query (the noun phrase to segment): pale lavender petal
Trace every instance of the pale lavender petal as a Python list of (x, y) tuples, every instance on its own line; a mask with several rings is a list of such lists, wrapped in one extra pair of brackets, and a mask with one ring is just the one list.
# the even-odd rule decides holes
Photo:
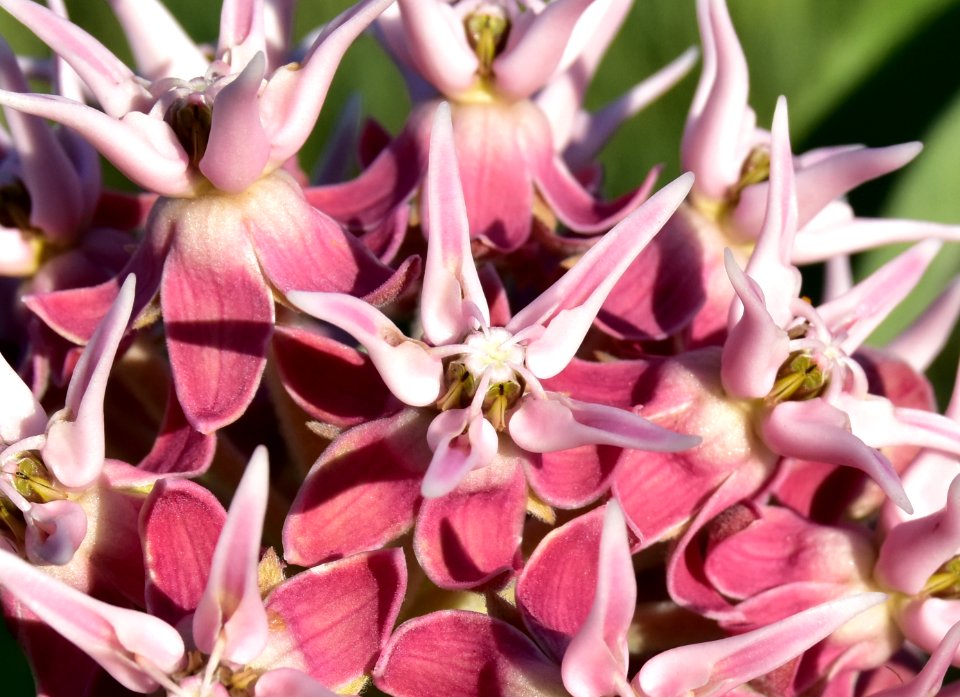
[(918, 244), (882, 266), (844, 295), (818, 307), (817, 311), (834, 335), (845, 335), (839, 345), (848, 354), (852, 354), (871, 333), (917, 284), (941, 247), (941, 243), (936, 240), (929, 240)]
[(226, 521), (214, 551), (205, 592), (198, 605), (193, 620), (193, 637), (199, 649), (208, 655), (213, 653), (218, 643), (225, 659), (242, 665), (250, 662), (261, 653), (268, 640), (268, 618), (260, 594), (257, 571), (262, 531), (269, 489), (269, 469), (266, 447), (260, 446), (254, 452), (233, 498)]
[(742, 306), (742, 315), (730, 329), (723, 349), (721, 363), (721, 377), (725, 391), (733, 397), (755, 399), (765, 397), (773, 388), (778, 371), (789, 355), (789, 337), (782, 327), (775, 322), (768, 309), (764, 293), (756, 282), (739, 268), (730, 250), (724, 249), (724, 260), (727, 273)]
[[(179, 668), (184, 652), (184, 644), (178, 632), (168, 624), (144, 613), (110, 606), (66, 585), (39, 569), (8, 553), (0, 551), (0, 582), (7, 591), (60, 634), (88, 654), (124, 686), (137, 692), (150, 693), (157, 689), (159, 683), (152, 677), (158, 672), (168, 674)], [(152, 666), (153, 670), (145, 669), (144, 664)]]
[(920, 594), (930, 577), (945, 563), (954, 557), (960, 546), (960, 476), (951, 483), (946, 504), (943, 509), (922, 518), (905, 521), (889, 530), (882, 545), (874, 571), (876, 579), (885, 587), (911, 596)]
[(331, 691), (305, 673), (291, 668), (278, 668), (265, 673), (258, 678), (254, 686), (253, 697), (337, 697), (338, 693)]
[(479, 279), (471, 250), (466, 208), (461, 187), (449, 104), (444, 102), (436, 110), (429, 148), (429, 159), (423, 196), (425, 225), (428, 241), (420, 306), (424, 337), (435, 346), (460, 341), (474, 325), (477, 319), (475, 310), (479, 310), (485, 324), (489, 325), (489, 310)]
[(270, 155), (270, 143), (260, 121), (258, 95), (265, 68), (265, 58), (263, 53), (257, 53), (238, 76), (218, 93), (214, 102), (208, 145), (197, 167), (214, 186), (229, 193), (238, 193), (243, 191), (260, 176)]
[(637, 590), (624, 516), (616, 500), (607, 504), (601, 536), (597, 580), (592, 607), (584, 624), (573, 638), (564, 655), (561, 668), (564, 686), (575, 697), (593, 697), (621, 693), (626, 682), (629, 656), (627, 637), (636, 604)]
[(492, 424), (480, 415), (471, 416), (468, 409), (454, 409), (442, 412), (433, 419), (427, 431), (427, 440), (434, 454), (422, 481), (421, 494), (427, 498), (441, 497), (453, 491), (470, 471), (488, 465), (497, 454), (499, 441), (497, 433)]
[(529, 25), (521, 37), (493, 61), (492, 67), (496, 77), (496, 89), (512, 100), (525, 99), (545, 85), (554, 72), (563, 67), (561, 62), (574, 35), (574, 31), (580, 19), (591, 6), (594, 0), (557, 0), (548, 4)]
[(845, 413), (820, 398), (810, 400), (780, 403), (770, 411), (763, 420), (760, 427), (764, 442), (775, 452), (782, 456), (846, 466), (861, 470), (873, 479), (894, 503), (908, 512), (912, 511), (912, 507), (895, 472), (890, 463), (879, 451), (867, 445), (850, 431), (850, 419)]
[(79, 27), (40, 4), (29, 0), (2, 0), (0, 6), (25, 25), (69, 63), (90, 89), (107, 114), (114, 118), (119, 118), (140, 106), (148, 104), (152, 101), (145, 87), (125, 65), (98, 41)]
[(289, 50), (292, 44), (292, 37), (295, 0), (265, 0), (263, 11), (263, 21), (268, 69), (274, 69), (280, 66), (288, 57)]
[(294, 305), (310, 315), (331, 323), (352, 335), (364, 346), (388, 387), (398, 399), (412, 406), (427, 406), (439, 397), (443, 379), (443, 367), (441, 359), (432, 355), (425, 345), (407, 338), (387, 317), (364, 301), (343, 294), (290, 291), (286, 298)]
[(531, 452), (546, 453), (592, 444), (607, 445), (657, 452), (674, 452), (695, 447), (700, 441), (699, 437), (679, 434), (656, 425), (631, 411), (605, 405), (585, 402), (554, 394), (545, 399), (525, 398), (507, 423), (511, 437), (521, 448)]
[(64, 409), (51, 416), (47, 432), (47, 439), (42, 451), (44, 462), (61, 484), (68, 488), (84, 488), (99, 476), (105, 455), (104, 428), (104, 402), (106, 386), (118, 347), (129, 322), (135, 294), (135, 277), (131, 275), (124, 281), (116, 300), (87, 345), (76, 367), (67, 392)]
[(24, 94), (0, 91), (0, 104), (31, 114), (58, 122), (77, 131), (82, 135), (122, 172), (144, 188), (166, 196), (182, 196), (193, 192), (196, 176), (190, 171), (188, 157), (176, 140), (172, 131), (163, 121), (138, 112), (130, 112), (118, 120), (90, 107), (55, 96)]
[[(955, 599), (921, 596), (917, 598), (906, 599), (897, 609), (895, 616), (897, 623), (907, 640), (929, 653), (934, 653), (943, 639), (954, 625), (960, 621), (960, 604)], [(956, 663), (960, 657), (955, 653), (951, 662)]]
[(737, 181), (745, 154), (742, 150), (741, 137), (746, 124), (753, 118), (747, 103), (749, 84), (747, 64), (723, 0), (697, 0), (697, 12), (703, 46), (703, 70), (685, 128), (681, 146), (681, 158), (682, 168), (696, 173), (696, 190), (713, 199), (721, 199), (727, 194), (727, 188)]
[(255, 55), (266, 52), (266, 39), (264, 31), (264, 0), (225, 0), (222, 5), (220, 19), (220, 27), (217, 51), (217, 57), (227, 61), (234, 70), (255, 60)]
[(908, 363), (911, 367), (919, 372), (925, 371), (944, 347), (951, 336), (960, 316), (960, 277), (953, 280), (948, 286), (910, 325), (887, 344), (886, 349)]
[(41, 504), (32, 504), (25, 516), (27, 523), (25, 548), (28, 559), (37, 565), (64, 565), (71, 561), (87, 533), (87, 514), (77, 502), (66, 500), (56, 500)]
[(872, 693), (872, 697), (931, 697), (935, 695), (946, 697), (944, 693), (939, 691), (947, 671), (949, 669), (960, 644), (960, 623), (954, 625), (942, 640), (927, 662), (924, 668), (917, 676), (900, 686)]
[(849, 256), (833, 256), (825, 262), (824, 275), (823, 298), (824, 302), (828, 302), (842, 295), (850, 290), (854, 284), (851, 261)]
[(825, 225), (809, 224), (797, 235), (791, 255), (792, 262), (803, 265), (822, 261), (841, 254), (850, 254), (899, 242), (917, 242), (932, 238), (953, 241), (960, 241), (960, 226), (947, 225), (923, 221), (887, 219), (856, 218)]
[(857, 615), (885, 601), (887, 596), (881, 593), (863, 593), (822, 604), (765, 627), (740, 635), (706, 643), (689, 645), (666, 651), (645, 663), (632, 684), (649, 697), (681, 697), (695, 693), (699, 697), (719, 695), (777, 668), (828, 636)]
[(164, 5), (156, 0), (110, 0), (110, 4), (125, 33), (139, 73), (153, 82), (169, 76), (187, 80), (205, 75), (209, 62), (202, 52)]
[(619, 278), (685, 198), (693, 182), (693, 176), (687, 173), (662, 189), (616, 227), (605, 235), (557, 282), (512, 318), (506, 329), (515, 333), (533, 325), (546, 325), (547, 331), (527, 345), (526, 364), (537, 377), (548, 378), (558, 374), (570, 361), (578, 349), (603, 302)]
[(270, 162), (280, 164), (298, 152), (312, 131), (326, 96), (333, 74), (343, 55), (353, 42), (393, 0), (365, 0), (332, 20), (315, 44), (302, 66), (286, 66), (274, 72), (261, 95), (261, 116), (271, 144)]
[(442, 93), (454, 96), (468, 89), (474, 82), (479, 64), (477, 56), (468, 45), (462, 19), (447, 3), (436, 0), (399, 0), (400, 16), (405, 34), (405, 46), (417, 70)]
[(847, 413), (854, 434), (874, 449), (898, 445), (913, 445), (935, 449), (955, 455), (960, 455), (960, 423), (946, 416), (922, 409), (897, 407), (889, 400), (868, 395), (866, 399), (858, 399), (850, 395), (842, 394), (837, 399), (837, 405)]
[(0, 394), (5, 395), (0, 401), (0, 446), (8, 445), (27, 437), (43, 434), (47, 424), (47, 416), (29, 388), (1, 355), (0, 357)]

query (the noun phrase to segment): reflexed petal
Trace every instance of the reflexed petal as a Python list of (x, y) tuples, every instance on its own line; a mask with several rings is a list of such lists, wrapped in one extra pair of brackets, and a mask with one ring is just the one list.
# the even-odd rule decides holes
[(482, 614), (459, 611), (444, 611), (419, 617), (405, 623), (395, 632), (374, 669), (374, 681), (377, 687), (396, 697), (488, 697), (492, 695), (537, 695), (543, 697), (560, 697), (567, 694), (563, 688), (558, 670), (525, 635), (506, 623)]
[(799, 402), (783, 402), (772, 409), (763, 420), (761, 427), (762, 436), (766, 445), (779, 455), (857, 468), (870, 476), (899, 507), (909, 512), (912, 507), (890, 462), (878, 451), (868, 446), (851, 432), (850, 421), (845, 413), (820, 398)]
[(471, 416), (468, 409), (453, 409), (441, 413), (434, 418), (427, 431), (427, 441), (434, 453), (423, 480), (421, 492), (425, 498), (434, 498), (443, 496), (454, 490), (470, 471), (487, 466), (497, 454), (499, 438), (492, 424), (480, 415)]
[(67, 488), (82, 488), (90, 484), (99, 476), (105, 454), (103, 409), (106, 385), (120, 341), (126, 330), (133, 306), (135, 293), (135, 279), (132, 275), (126, 278), (114, 303), (87, 345), (76, 367), (67, 392), (64, 409), (52, 416), (47, 431), (47, 439), (42, 450), (43, 460), (58, 480)]
[(689, 645), (666, 651), (645, 663), (633, 683), (649, 697), (682, 697), (695, 691), (698, 697), (708, 697), (721, 694), (773, 670), (812, 646), (864, 611), (886, 600), (887, 596), (881, 593), (865, 593), (825, 603), (763, 628), (740, 635), (706, 643)]
[(423, 197), (425, 210), (424, 223), (428, 238), (428, 243), (420, 305), (423, 329), (426, 340), (436, 346), (453, 343), (463, 338), (474, 325), (476, 318), (471, 310), (471, 306), (479, 310), (485, 324), (489, 325), (489, 310), (479, 279), (471, 250), (467, 214), (460, 181), (449, 105), (443, 102), (436, 112), (430, 141), (429, 160)]
[(265, 69), (265, 59), (263, 53), (257, 53), (238, 76), (218, 93), (214, 102), (208, 144), (198, 167), (211, 183), (220, 190), (232, 193), (242, 192), (259, 177), (267, 162), (270, 152), (270, 144), (260, 120), (258, 95)]
[(557, 395), (546, 399), (525, 398), (508, 423), (509, 432), (515, 443), (525, 450), (541, 453), (563, 450), (589, 444), (603, 444), (648, 451), (671, 452), (693, 448), (701, 441), (698, 437), (675, 433), (654, 424), (632, 412), (614, 407), (578, 401)]
[(86, 536), (88, 524), (86, 512), (76, 502), (67, 500), (57, 500), (41, 504), (33, 504), (25, 515), (27, 522), (25, 545), (27, 557), (37, 565), (63, 565), (70, 562)]
[(521, 539), (527, 498), (525, 480), (519, 458), (499, 457), (486, 466), (468, 473), (453, 491), (442, 496), (425, 500), (418, 515), (414, 538), (414, 549), (421, 567), (434, 584), (446, 589), (473, 588), (504, 573), (513, 571), (518, 563), (518, 549)]
[(223, 641), (222, 655), (226, 660), (243, 665), (260, 655), (268, 640), (268, 619), (258, 587), (258, 564), (263, 524), (269, 490), (269, 467), (266, 448), (260, 445), (254, 452), (233, 498), (226, 521), (214, 551), (205, 592), (198, 605), (193, 620), (193, 636), (198, 648), (208, 655), (214, 653), (214, 646)]
[(178, 632), (168, 624), (144, 613), (110, 606), (67, 586), (40, 570), (8, 553), (0, 551), (0, 581), (7, 591), (63, 636), (92, 657), (123, 685), (135, 691), (147, 693), (157, 690), (158, 684), (136, 659), (141, 656), (161, 672), (170, 673), (178, 668), (184, 655), (184, 644)]
[(188, 423), (171, 384), (166, 409), (159, 432), (150, 451), (137, 465), (138, 470), (164, 475), (195, 477), (204, 473), (211, 464), (216, 446), (216, 436), (212, 434), (202, 434)]
[(626, 681), (629, 656), (627, 637), (636, 604), (637, 590), (624, 517), (616, 501), (611, 501), (606, 506), (600, 542), (599, 562), (593, 603), (586, 621), (573, 638), (563, 657), (562, 670), (564, 684), (574, 697), (599, 697), (619, 692)]
[(292, 291), (287, 294), (288, 300), (306, 313), (335, 325), (353, 336), (363, 345), (387, 386), (401, 401), (412, 406), (425, 406), (434, 402), (440, 395), (444, 370), (441, 359), (432, 355), (424, 345), (407, 338), (387, 317), (364, 301), (342, 294)]

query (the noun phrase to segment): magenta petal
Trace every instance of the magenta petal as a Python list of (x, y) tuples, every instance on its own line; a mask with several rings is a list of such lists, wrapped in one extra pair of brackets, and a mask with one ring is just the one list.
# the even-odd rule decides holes
[(0, 551), (0, 581), (8, 592), (59, 633), (93, 658), (125, 687), (148, 694), (158, 688), (157, 683), (138, 661), (145, 659), (161, 672), (170, 673), (177, 669), (184, 655), (184, 644), (176, 630), (165, 622), (144, 613), (110, 606), (65, 585), (39, 569), (6, 552)]
[(258, 657), (268, 641), (268, 618), (260, 594), (258, 579), (258, 564), (263, 524), (269, 490), (269, 467), (266, 448), (260, 445), (253, 453), (234, 496), (212, 558), (208, 580), (193, 619), (193, 637), (198, 649), (209, 655), (219, 649), (224, 659), (243, 665)]
[[(199, 431), (209, 433), (235, 421), (244, 411), (256, 392), (265, 363), (266, 346), (274, 321), (273, 300), (248, 242), (236, 230), (216, 229), (216, 216), (209, 216), (200, 230), (180, 229), (171, 249), (163, 272), (161, 299), (168, 348), (177, 394), (188, 420)], [(224, 248), (226, 239), (232, 248)]]
[(589, 445), (576, 448), (541, 454), (538, 458), (532, 458), (527, 466), (527, 479), (531, 487), (542, 500), (552, 506), (564, 509), (574, 509), (582, 507), (599, 498), (608, 488), (612, 477), (617, 468), (623, 449), (603, 445), (595, 446)]
[(254, 686), (254, 697), (337, 697), (337, 693), (331, 691), (308, 675), (292, 668), (277, 668), (260, 675)]
[(296, 667), (324, 685), (339, 690), (356, 681), (371, 669), (397, 618), (406, 588), (406, 570), (403, 553), (398, 549), (388, 549), (353, 556), (309, 569), (282, 583), (266, 598), (265, 605), (268, 615), (275, 619), (271, 626), (271, 643), (255, 664), (271, 668), (283, 666)]
[(150, 451), (138, 464), (137, 469), (161, 475), (195, 477), (204, 473), (211, 464), (216, 446), (216, 436), (212, 434), (204, 434), (197, 431), (188, 423), (171, 384), (164, 417), (158, 434)]
[(568, 694), (563, 688), (557, 666), (548, 660), (525, 635), (506, 623), (482, 614), (459, 611), (443, 611), (422, 616), (405, 623), (395, 632), (374, 669), (374, 681), (377, 687), (396, 697), (490, 697), (494, 695), (537, 695), (541, 697), (560, 697)]
[(695, 692), (700, 697), (719, 695), (773, 670), (825, 638), (852, 618), (887, 599), (886, 595), (879, 593), (865, 593), (822, 604), (770, 625), (741, 635), (706, 643), (689, 645), (666, 651), (648, 661), (634, 680), (634, 685), (650, 697), (681, 697)]
[(333, 441), (308, 474), (292, 505), (283, 529), (284, 557), (291, 563), (308, 566), (327, 559), (381, 547), (411, 528), (420, 494), (421, 477), (432, 455), (424, 439), (429, 417), (411, 409), (407, 409), (392, 417), (360, 425), (346, 432)]
[(621, 692), (626, 682), (629, 657), (627, 634), (631, 624), (636, 603), (637, 590), (624, 517), (616, 501), (610, 501), (606, 506), (600, 544), (598, 570), (593, 603), (586, 621), (573, 638), (563, 657), (562, 674), (564, 684), (574, 697), (600, 697)]
[(204, 488), (192, 482), (172, 479), (158, 482), (141, 511), (140, 532), (147, 572), (146, 595), (147, 607), (152, 614), (175, 626), (185, 617), (193, 612), (199, 603), (208, 580), (213, 552), (226, 520), (226, 513), (214, 495)]
[(265, 69), (265, 59), (262, 53), (258, 53), (232, 82), (219, 91), (214, 101), (209, 139), (204, 155), (198, 164), (199, 169), (216, 188), (231, 193), (242, 192), (259, 177), (267, 162), (270, 152), (270, 144), (260, 121), (258, 96)]
[(469, 473), (452, 493), (424, 501), (419, 512), (415, 533), (414, 548), (421, 566), (429, 578), (440, 587), (451, 589), (472, 588), (515, 568), (526, 505), (526, 484), (519, 458), (499, 457), (490, 464)]
[(25, 546), (27, 557), (36, 564), (64, 565), (71, 561), (86, 536), (88, 525), (86, 512), (75, 501), (59, 500), (41, 504), (32, 504), (26, 515), (27, 523)]

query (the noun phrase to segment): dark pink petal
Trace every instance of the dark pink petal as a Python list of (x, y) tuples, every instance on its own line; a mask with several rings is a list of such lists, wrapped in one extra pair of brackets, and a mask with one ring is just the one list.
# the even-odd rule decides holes
[(599, 362), (595, 362), (574, 358), (563, 371), (556, 376), (541, 383), (547, 390), (568, 395), (581, 401), (630, 409), (640, 401), (638, 394), (642, 388), (642, 378), (651, 366), (650, 362), (643, 360), (622, 360)]
[(134, 301), (135, 277), (129, 276), (125, 280), (113, 305), (91, 338), (75, 368), (67, 392), (64, 409), (53, 415), (47, 429), (47, 438), (42, 450), (43, 461), (58, 480), (67, 488), (85, 488), (99, 476), (105, 455), (104, 416), (103, 412), (106, 385), (120, 341), (126, 331)]
[(315, 419), (343, 428), (374, 420), (396, 410), (400, 404), (387, 388), (368, 355), (328, 337), (296, 327), (277, 326), (272, 341), (273, 355), (284, 387), (297, 404)]
[(128, 44), (133, 55), (139, 74), (152, 81), (171, 76), (187, 79), (201, 76), (206, 72), (209, 62), (197, 45), (187, 34), (162, 3), (155, 0), (110, 0), (111, 7), (129, 40)]
[(254, 697), (336, 697), (337, 693), (333, 692), (306, 674), (291, 668), (279, 668), (266, 672), (258, 678), (254, 686)]
[[(249, 243), (235, 230), (217, 228), (217, 216), (210, 215), (193, 230), (185, 226), (178, 230), (163, 270), (161, 298), (168, 348), (177, 394), (188, 420), (199, 431), (209, 433), (235, 421), (244, 411), (256, 392), (265, 363), (266, 346), (274, 321), (273, 300)], [(235, 220), (227, 220), (226, 225), (236, 224)]]
[(418, 257), (410, 257), (396, 271), (377, 260), (358, 238), (344, 230), (337, 222), (308, 205), (298, 184), (294, 180), (277, 172), (257, 183), (259, 195), (275, 202), (268, 211), (259, 211), (246, 222), (258, 260), (270, 282), (283, 294), (293, 290), (343, 292), (360, 297), (375, 305), (382, 305), (392, 301), (415, 279), (419, 271)]
[(586, 620), (590, 612), (592, 597), (586, 590), (596, 585), (603, 515), (598, 508), (577, 517), (551, 532), (538, 544), (519, 577), (516, 590), (517, 606), (523, 618), (524, 624), (537, 641), (558, 664), (561, 660), (570, 641)]
[(43, 409), (28, 387), (1, 355), (0, 358), (0, 392), (4, 397), (0, 402), (0, 444), (8, 445), (27, 437), (42, 434), (46, 428), (47, 417)]
[(912, 511), (912, 507), (890, 462), (877, 450), (868, 446), (850, 431), (850, 421), (846, 413), (829, 404), (821, 398), (798, 402), (783, 402), (772, 409), (764, 418), (761, 424), (762, 437), (767, 446), (780, 455), (856, 468), (870, 476), (897, 505), (907, 511)]
[(515, 568), (526, 505), (526, 488), (520, 456), (496, 458), (490, 465), (471, 471), (451, 493), (424, 501), (418, 515), (413, 546), (421, 566), (429, 578), (440, 587), (451, 589), (472, 588)]
[(468, 89), (474, 82), (479, 62), (476, 55), (468, 45), (462, 19), (448, 4), (434, 0), (423, 1), (401, 0), (398, 4), (405, 37), (405, 47), (419, 72), (443, 93), (454, 96)]
[(241, 665), (249, 663), (262, 652), (268, 640), (268, 617), (261, 598), (258, 581), (258, 564), (263, 524), (269, 490), (269, 467), (266, 448), (260, 445), (253, 453), (234, 496), (223, 528), (214, 551), (206, 586), (193, 618), (193, 639), (200, 650), (209, 655), (219, 650), (224, 659)]
[(150, 451), (137, 465), (138, 469), (160, 475), (169, 475), (195, 477), (204, 473), (210, 467), (216, 447), (216, 436), (212, 434), (204, 434), (194, 429), (188, 422), (171, 385), (164, 417), (158, 434)]
[(466, 206), (460, 184), (449, 103), (442, 103), (436, 111), (430, 141), (429, 160), (423, 195), (424, 221), (428, 242), (420, 304), (421, 318), (425, 340), (436, 346), (453, 343), (463, 338), (479, 319), (489, 326), (489, 312), (470, 247), (470, 231), (468, 227)]
[(87, 534), (88, 522), (86, 513), (77, 502), (66, 500), (56, 500), (40, 504), (32, 504), (25, 516), (27, 524), (25, 542), (25, 550), (28, 559), (38, 565), (64, 565), (71, 561)]
[(493, 61), (496, 89), (515, 101), (527, 98), (546, 84), (549, 79), (561, 66), (561, 61), (568, 47), (578, 21), (592, 3), (592, 0), (560, 0), (545, 6), (529, 24), (526, 30), (519, 39), (511, 41), (511, 46)]
[(374, 681), (377, 687), (396, 697), (511, 697), (519, 695), (537, 695), (543, 697), (561, 697), (568, 694), (563, 688), (557, 666), (548, 660), (525, 635), (506, 623), (482, 614), (459, 611), (444, 611), (419, 617), (402, 625), (390, 640), (374, 670)]
[(415, 510), (420, 497), (421, 478), (431, 457), (425, 436), (430, 416), (408, 408), (395, 416), (354, 427), (334, 440), (308, 474), (293, 503), (284, 525), (283, 536), (284, 556), (287, 561), (302, 566), (308, 566), (327, 559), (378, 548), (407, 531), (413, 526)]
[(773, 670), (812, 646), (861, 613), (886, 600), (887, 596), (880, 593), (864, 593), (823, 604), (766, 627), (744, 634), (707, 643), (684, 646), (664, 652), (645, 663), (632, 684), (650, 697), (682, 697), (695, 692), (699, 696), (719, 695)]
[[(39, 569), (6, 552), (0, 551), (0, 581), (8, 592), (64, 637), (88, 654), (124, 686), (139, 692), (150, 693), (159, 686), (153, 675), (171, 673), (179, 667), (184, 654), (184, 644), (176, 630), (165, 622), (144, 613), (110, 606), (63, 584)], [(153, 670), (143, 668), (143, 663), (152, 666)]]
[(276, 668), (283, 666), (299, 669), (324, 685), (339, 690), (355, 682), (371, 669), (396, 621), (406, 589), (406, 570), (403, 553), (398, 549), (389, 549), (353, 556), (309, 569), (282, 583), (266, 598), (265, 605), (268, 615), (276, 620), (271, 624), (270, 644), (254, 663), (259, 667)]
[(143, 507), (140, 522), (140, 531), (147, 573), (146, 596), (147, 607), (151, 614), (175, 625), (195, 610), (203, 594), (209, 575), (214, 548), (226, 521), (226, 513), (213, 494), (195, 483), (183, 480), (170, 479), (158, 481)]
[(617, 447), (602, 445), (588, 445), (575, 448), (545, 453), (531, 459), (526, 467), (528, 481), (531, 487), (542, 500), (552, 506), (565, 509), (576, 509), (596, 500), (608, 489), (623, 450)]
[(347, 295), (335, 293), (312, 293), (293, 291), (288, 294), (288, 300), (297, 307), (314, 317), (329, 322), (350, 334), (363, 345), (386, 385), (398, 399), (412, 406), (426, 406), (436, 401), (440, 395), (444, 368), (440, 358), (432, 354), (424, 344), (407, 338), (385, 315), (364, 301)]
[(258, 52), (235, 79), (218, 92), (214, 102), (208, 144), (197, 167), (216, 188), (229, 193), (241, 193), (260, 176), (270, 155), (270, 144), (260, 120), (258, 96), (265, 69), (265, 56)]
[(595, 591), (590, 612), (565, 652), (562, 664), (562, 676), (565, 687), (575, 697), (598, 697), (625, 691), (629, 655), (627, 637), (636, 604), (637, 589), (623, 514), (615, 500), (606, 505), (601, 536), (598, 569)]

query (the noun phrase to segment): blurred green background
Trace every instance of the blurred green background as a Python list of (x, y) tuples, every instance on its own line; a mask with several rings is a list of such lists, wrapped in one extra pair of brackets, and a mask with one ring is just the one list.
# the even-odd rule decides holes
[[(850, 198), (859, 215), (903, 217), (960, 224), (960, 65), (954, 43), (960, 34), (960, 0), (727, 0), (751, 68), (751, 100), (760, 125), (768, 126), (777, 95), (788, 97), (794, 152), (840, 143), (864, 143), (873, 147), (920, 139), (926, 150), (903, 171), (857, 189)], [(588, 96), (588, 106), (597, 108), (698, 42), (693, 0), (637, 0), (627, 23), (601, 67)], [(620, 193), (639, 182), (650, 166), (661, 161), (668, 165), (662, 183), (676, 175), (680, 134), (699, 71), (699, 66), (677, 89), (624, 126), (603, 154), (609, 195)], [(302, 154), (304, 166), (311, 167), (346, 99), (355, 92), (361, 93), (364, 113), (377, 117), (394, 133), (402, 126), (409, 104), (398, 73), (372, 38), (366, 36), (352, 48), (340, 68), (315, 134)], [(873, 338), (880, 343), (890, 338), (960, 270), (960, 244), (947, 245), (917, 292)], [(107, 3), (101, 0), (67, 0), (72, 17), (129, 62), (131, 57)], [(198, 42), (215, 42), (219, 23), (219, 3), (190, 0), (167, 0), (167, 4)], [(3, 679), (0, 694), (10, 697), (33, 695), (29, 672), (15, 645), (5, 635), (0, 640)], [(301, 0), (297, 9), (296, 35), (300, 38), (349, 4)], [(956, 331), (950, 349), (934, 363), (931, 374), (943, 405), (954, 380), (959, 341)], [(44, 46), (0, 10), (0, 33), (23, 55), (45, 55)], [(856, 258), (857, 273), (863, 275), (894, 253), (888, 249)]]

